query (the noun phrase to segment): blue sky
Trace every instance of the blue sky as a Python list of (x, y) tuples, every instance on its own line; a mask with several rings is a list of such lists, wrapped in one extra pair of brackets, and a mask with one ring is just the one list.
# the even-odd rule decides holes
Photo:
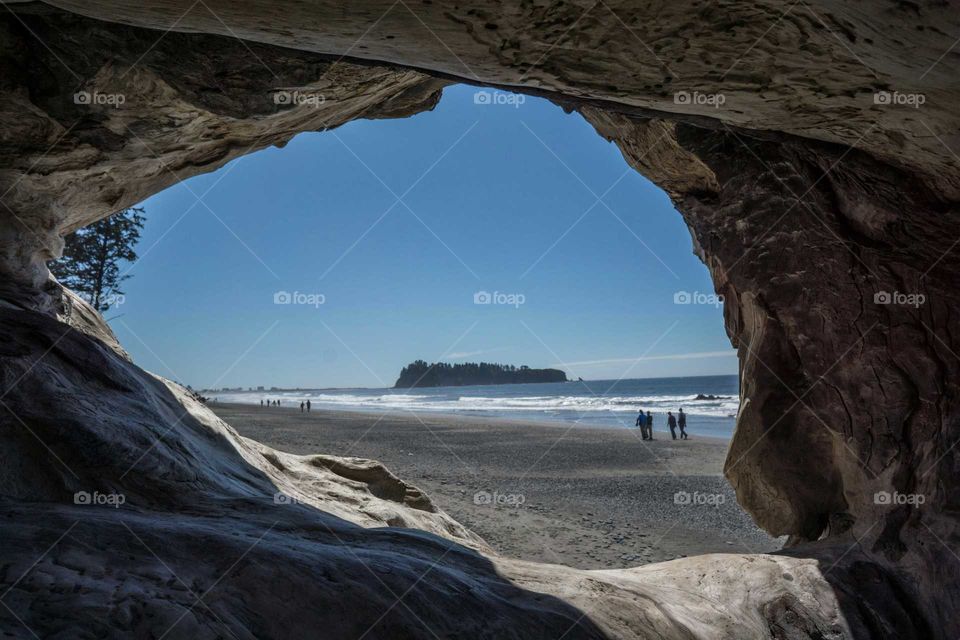
[(736, 359), (722, 328), (722, 309), (701, 297), (692, 304), (675, 304), (677, 292), (712, 294), (707, 268), (692, 254), (690, 234), (665, 194), (627, 166), (617, 148), (600, 137), (578, 114), (567, 114), (547, 101), (526, 97), (521, 104), (477, 104), (473, 86), (448, 87), (437, 109), (404, 120), (354, 121), (332, 132), (300, 134), (283, 149), (265, 149), (153, 196), (143, 204), (148, 218), (121, 305), (105, 313), (121, 341), (141, 367), (194, 386), (375, 387), (393, 384), (402, 366), (412, 360), (487, 361), (558, 367), (586, 379), (703, 375), (737, 373)]

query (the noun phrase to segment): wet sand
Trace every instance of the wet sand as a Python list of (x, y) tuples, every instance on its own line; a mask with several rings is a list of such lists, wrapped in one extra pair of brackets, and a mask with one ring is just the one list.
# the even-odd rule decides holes
[(693, 425), (689, 441), (672, 441), (667, 433), (656, 432), (654, 441), (643, 442), (637, 430), (582, 427), (397, 411), (381, 414), (315, 410), (307, 415), (297, 408), (212, 404), (211, 408), (243, 435), (281, 450), (301, 454), (317, 453), (378, 459), (396, 475), (428, 493), (438, 506), (488, 541), (501, 554), (534, 561), (558, 563), (581, 568), (622, 568), (684, 556), (715, 552), (758, 552), (779, 549), (780, 543), (758, 528), (736, 503), (733, 491), (721, 474), (727, 446), (724, 440), (696, 437)]

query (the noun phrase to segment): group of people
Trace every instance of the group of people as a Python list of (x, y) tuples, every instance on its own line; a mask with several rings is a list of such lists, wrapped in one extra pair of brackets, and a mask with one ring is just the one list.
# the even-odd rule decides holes
[[(688, 435), (686, 431), (686, 415), (680, 407), (677, 417), (670, 411), (667, 412), (667, 422), (673, 440), (678, 439), (677, 428), (679, 427), (680, 434), (679, 435), (680, 439), (688, 439)], [(636, 420), (636, 426), (640, 428), (643, 440), (653, 440), (653, 429), (654, 419), (653, 414), (649, 411), (640, 410), (639, 414)]]
[[(261, 399), (260, 406), (274, 406), (278, 407), (282, 404), (280, 400), (275, 400), (267, 399), (265, 400)], [(310, 400), (306, 400), (305, 402), (301, 400), (300, 407), (301, 412), (310, 412), (311, 408), (311, 404)]]

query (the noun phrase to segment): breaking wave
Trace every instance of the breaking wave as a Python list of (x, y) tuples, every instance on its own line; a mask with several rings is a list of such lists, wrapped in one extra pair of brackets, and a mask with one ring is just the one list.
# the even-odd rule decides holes
[(736, 396), (722, 395), (707, 399), (697, 399), (698, 395), (650, 395), (620, 396), (584, 395), (535, 395), (525, 396), (459, 395), (452, 393), (388, 393), (314, 392), (296, 392), (232, 393), (221, 398), (225, 401), (256, 404), (263, 398), (281, 399), (286, 403), (298, 404), (308, 399), (319, 408), (376, 410), (397, 409), (409, 411), (506, 413), (559, 413), (598, 414), (607, 413), (632, 414), (641, 409), (657, 412), (674, 411), (681, 407), (691, 416), (707, 416), (725, 419), (736, 414), (740, 402)]

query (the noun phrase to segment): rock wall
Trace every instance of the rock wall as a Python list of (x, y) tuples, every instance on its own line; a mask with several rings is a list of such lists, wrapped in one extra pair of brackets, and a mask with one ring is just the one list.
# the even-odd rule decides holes
[[(790, 535), (793, 544), (820, 539), (850, 538), (882, 562), (907, 568), (933, 618), (958, 609), (957, 593), (943, 581), (958, 574), (952, 550), (960, 546), (954, 514), (957, 491), (955, 449), (960, 393), (956, 382), (960, 362), (956, 328), (958, 256), (952, 253), (960, 216), (957, 203), (928, 188), (917, 177), (856, 150), (799, 140), (760, 141), (729, 129), (705, 133), (690, 127), (587, 110), (584, 115), (606, 136), (619, 142), (632, 166), (671, 187), (663, 167), (693, 166), (690, 181), (672, 190), (674, 200), (690, 226), (696, 248), (725, 298), (725, 326), (740, 355), (743, 399), (725, 470), (744, 508), (770, 533)], [(660, 143), (653, 143), (664, 130), (671, 132)]]
[[(214, 637), (223, 626), (239, 637), (294, 637), (319, 623), (334, 637), (356, 637), (387, 608), (385, 637), (430, 637), (429, 625), (475, 637), (662, 637), (956, 637), (959, 633), (956, 498), (959, 345), (955, 283), (960, 162), (949, 148), (957, 142), (956, 15), (942, 3), (666, 3), (574, 5), (555, 1), (471, 6), (435, 1), (420, 4), (224, 1), (50, 2), (108, 23), (33, 4), (11, 4), (0, 18), (0, 193), (0, 319), (8, 339), (1, 350), (4, 536), (0, 580), (28, 624), (52, 635), (68, 628), (53, 612), (81, 606), (66, 593), (86, 574), (84, 597), (98, 606), (82, 619), (92, 636), (153, 633), (188, 609), (182, 637)], [(285, 456), (240, 438), (174, 387), (135, 368), (97, 315), (49, 281), (43, 262), (59, 252), (61, 235), (177, 182), (303, 131), (330, 128), (359, 117), (400, 117), (431, 108), (453, 77), (540, 93), (582, 113), (639, 170), (668, 191), (690, 227), (693, 244), (724, 296), (726, 329), (741, 356), (742, 404), (726, 470), (743, 506), (771, 533), (791, 535), (791, 551), (777, 556), (707, 556), (625, 572), (581, 572), (500, 560), (413, 490), (371, 463)], [(216, 586), (196, 557), (238, 552), (261, 533), (270, 544), (250, 547), (258, 567), (205, 607), (189, 591)], [(76, 487), (88, 485), (132, 495), (136, 512), (84, 511), (62, 503)], [(73, 538), (20, 582), (15, 578), (72, 521), (109, 546), (96, 554)], [(148, 551), (165, 539), (190, 585), (186, 592), (159, 569)], [(874, 103), (877, 90), (924, 96), (923, 109)], [(278, 613), (288, 599), (331, 606), (288, 621)], [(306, 505), (263, 506), (262, 498), (278, 490), (297, 492)], [(415, 526), (435, 535), (351, 528), (340, 522)], [(156, 531), (142, 548), (132, 543), (123, 525)], [(723, 94), (723, 109), (674, 97)], [(153, 584), (152, 594), (112, 601), (116, 593)], [(398, 608), (384, 582), (413, 595)], [(146, 449), (145, 459), (128, 474), (120, 467)], [(923, 496), (923, 504), (897, 501), (896, 496)], [(663, 596), (682, 589), (685, 601)]]

